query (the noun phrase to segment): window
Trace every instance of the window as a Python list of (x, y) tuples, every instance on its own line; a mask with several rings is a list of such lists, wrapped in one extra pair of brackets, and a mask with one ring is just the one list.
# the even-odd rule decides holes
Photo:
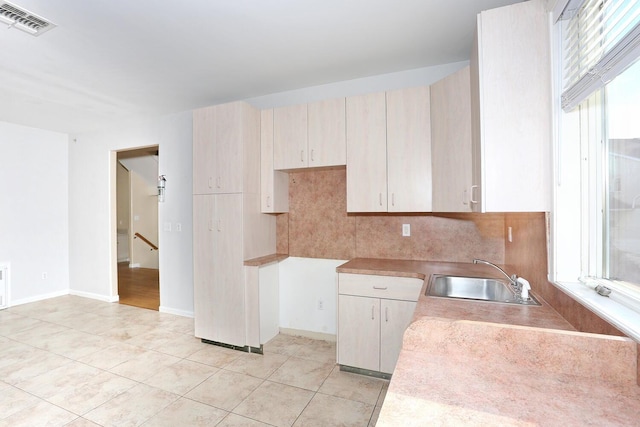
[[(627, 334), (640, 342), (640, 60), (640, 0), (584, 0), (570, 20), (556, 23), (555, 33), (560, 59), (557, 65), (556, 85), (561, 95), (562, 112), (558, 107), (558, 131), (555, 138), (554, 207), (552, 214), (552, 253), (550, 259), (550, 276), (559, 286)], [(606, 286), (611, 292), (608, 298), (604, 298), (593, 290), (600, 285)]]
[(640, 285), (640, 61), (617, 77), (605, 87), (605, 103), (604, 110), (608, 160), (606, 213), (605, 218), (605, 239), (604, 276), (610, 279), (634, 283)]

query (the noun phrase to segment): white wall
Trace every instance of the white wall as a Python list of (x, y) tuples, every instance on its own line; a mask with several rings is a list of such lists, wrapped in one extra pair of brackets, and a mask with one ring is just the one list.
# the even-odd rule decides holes
[[(336, 267), (346, 262), (345, 260), (316, 259), (309, 258), (289, 257), (279, 263), (280, 323), (281, 328), (315, 332), (332, 335), (336, 335), (337, 303), (337, 278)], [(318, 309), (318, 301), (322, 301), (323, 309)]]
[[(161, 311), (185, 315), (193, 315), (192, 219), (192, 112), (183, 112), (108, 131), (75, 135), (69, 145), (70, 288), (72, 293), (110, 300), (116, 298), (116, 291), (110, 287), (115, 281), (115, 238), (115, 198), (111, 187), (115, 185), (115, 151), (155, 145), (159, 146), (159, 173), (167, 176), (165, 202), (158, 205), (160, 261), (160, 295)], [(165, 225), (171, 225), (171, 231), (165, 231)], [(177, 222), (181, 227), (181, 231), (176, 231)]]
[[(129, 186), (128, 191), (130, 195), (130, 216), (126, 220), (130, 227), (129, 240), (130, 254), (130, 266), (135, 267), (159, 269), (159, 258), (158, 251), (152, 250), (148, 244), (136, 237), (134, 233), (139, 233), (155, 245), (159, 247), (158, 236), (158, 192), (157, 188), (158, 178), (158, 157), (150, 155), (120, 159), (119, 163), (125, 166), (129, 172)], [(117, 198), (120, 202), (120, 187), (118, 187)], [(118, 219), (118, 230), (123, 227)]]
[(68, 235), (68, 135), (1, 122), (0, 124), (0, 263), (9, 262), (11, 267), (10, 306), (67, 293), (69, 280)]
[(158, 213), (159, 205), (156, 187), (150, 187), (147, 181), (142, 178), (136, 171), (130, 171), (131, 193), (131, 209), (132, 217), (131, 222), (130, 249), (130, 267), (137, 267), (155, 269), (159, 269), (159, 254), (157, 250), (153, 250), (149, 245), (140, 238), (136, 237), (136, 233), (138, 233), (155, 245), (159, 247)]

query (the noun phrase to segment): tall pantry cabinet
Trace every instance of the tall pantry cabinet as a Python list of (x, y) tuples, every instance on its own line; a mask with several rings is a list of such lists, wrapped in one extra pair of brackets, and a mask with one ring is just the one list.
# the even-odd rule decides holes
[(195, 110), (193, 114), (193, 148), (194, 288), (195, 337), (215, 342), (242, 347), (247, 346), (247, 288), (245, 284), (244, 260), (275, 253), (275, 217), (261, 214), (260, 203), (260, 112), (246, 103), (235, 102)]

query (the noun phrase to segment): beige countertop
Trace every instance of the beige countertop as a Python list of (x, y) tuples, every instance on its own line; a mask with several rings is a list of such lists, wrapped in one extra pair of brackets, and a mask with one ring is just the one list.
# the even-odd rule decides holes
[(263, 266), (284, 260), (284, 259), (288, 258), (288, 254), (281, 254), (276, 253), (243, 261), (246, 267), (247, 266), (259, 267)]
[(496, 425), (521, 426), (560, 425), (565, 426), (640, 425), (640, 388), (637, 383), (638, 346), (634, 341), (624, 338), (576, 332), (572, 326), (533, 292), (543, 306), (516, 306), (486, 302), (455, 300), (425, 296), (425, 288), (431, 274), (471, 275), (482, 277), (500, 277), (490, 266), (472, 264), (370, 259), (355, 259), (336, 268), (339, 273), (371, 274), (416, 277), (425, 279), (411, 325), (404, 334), (403, 347), (378, 420), (377, 426), (423, 426), (428, 425), (475, 426)]

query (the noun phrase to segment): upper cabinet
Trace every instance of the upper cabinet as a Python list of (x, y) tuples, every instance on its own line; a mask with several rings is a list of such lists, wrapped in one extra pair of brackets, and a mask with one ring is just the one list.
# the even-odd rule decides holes
[(357, 96), (347, 98), (347, 212), (431, 212), (431, 162), (430, 99), (428, 86)]
[(261, 128), (260, 139), (261, 145), (260, 149), (261, 153), (260, 157), (261, 161), (260, 169), (261, 173), (261, 211), (264, 213), (275, 213), (288, 212), (289, 208), (288, 192), (289, 184), (289, 178), (286, 172), (274, 170), (274, 113), (273, 109), (261, 110)]
[(470, 100), (470, 75), (468, 66), (439, 81), (431, 86), (431, 138), (432, 160), (433, 198), (433, 212), (470, 212), (469, 195), (472, 183), (471, 105)]
[(274, 161), (273, 165), (276, 170), (289, 170), (312, 167), (340, 166), (346, 164), (345, 119), (345, 98), (337, 98), (309, 104), (303, 104), (277, 108), (273, 110), (274, 144)]
[(274, 169), (278, 170), (302, 168), (308, 166), (307, 155), (307, 104), (289, 106), (277, 108), (273, 109), (274, 161)]
[(308, 167), (342, 166), (346, 164), (346, 125), (345, 98), (336, 98), (308, 104)]
[(229, 166), (242, 163), (243, 154), (241, 141), (250, 133), (256, 131), (248, 126), (244, 119), (245, 113), (243, 104), (239, 102), (219, 105), (194, 110), (193, 115), (193, 175), (193, 186), (194, 194), (212, 194), (235, 193), (251, 190), (243, 188), (243, 175), (241, 170)]
[(474, 211), (487, 212), (530, 211), (549, 211), (551, 204), (551, 170), (550, 165), (551, 143), (551, 80), (549, 26), (543, 0), (532, 0), (482, 12), (478, 15), (476, 37), (472, 48), (471, 65), (471, 81), (473, 166), (472, 207)]
[(387, 208), (388, 212), (428, 212), (432, 210), (431, 152), (430, 87), (419, 87), (386, 92), (387, 136), (387, 175), (388, 201)]
[(347, 212), (387, 212), (386, 141), (386, 104), (385, 93), (377, 93), (346, 98), (347, 128)]

